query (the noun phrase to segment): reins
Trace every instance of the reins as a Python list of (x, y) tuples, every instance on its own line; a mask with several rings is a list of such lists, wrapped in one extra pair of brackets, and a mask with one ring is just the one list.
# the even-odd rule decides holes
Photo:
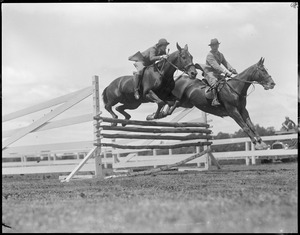
[[(253, 91), (254, 93), (255, 88), (254, 84), (255, 82), (242, 81), (238, 79), (233, 79), (236, 80), (241, 82), (250, 83), (253, 87), (252, 91), (248, 94), (247, 94), (244, 96), (242, 97), (248, 97)], [(230, 84), (226, 81), (225, 85), (226, 83), (230, 89), (239, 96), (243, 96), (237, 92)], [(223, 88), (222, 86), (221, 90)], [(230, 78), (232, 79), (234, 78)]]
[[(254, 93), (255, 88), (254, 84), (256, 83), (259, 84), (258, 82), (254, 81), (245, 81), (234, 78), (230, 78), (230, 79), (235, 80), (240, 82), (249, 83), (253, 86), (253, 87), (252, 91), (248, 94), (247, 94), (244, 96), (242, 97), (248, 97), (253, 91)], [(231, 90), (239, 96), (243, 96), (237, 92), (226, 80), (226, 83)], [(255, 76), (253, 75), (258, 71), (258, 67), (256, 67), (256, 69), (251, 76)], [(222, 86), (221, 90), (223, 88)]]

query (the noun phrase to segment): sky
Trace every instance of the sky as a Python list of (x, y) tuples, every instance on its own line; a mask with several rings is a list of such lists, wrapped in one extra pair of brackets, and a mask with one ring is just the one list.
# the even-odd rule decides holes
[[(22, 3), (2, 3), (2, 116), (81, 89), (90, 86), (94, 75), (98, 75), (100, 79), (100, 94), (111, 81), (120, 76), (132, 74), (135, 69), (128, 57), (138, 51), (142, 51), (156, 44), (160, 38), (166, 38), (169, 42), (170, 53), (176, 50), (176, 43), (183, 47), (187, 44), (190, 52), (193, 56), (194, 63), (205, 63), (206, 56), (210, 49), (208, 45), (213, 37), (221, 42), (219, 50), (237, 71), (241, 72), (259, 61), (261, 57), (265, 58), (264, 64), (276, 84), (274, 89), (266, 91), (259, 84), (248, 89), (247, 106), (252, 122), (266, 128), (271, 126), (278, 130), (287, 115), (297, 123), (298, 71), (298, 9), (291, 6), (291, 3), (282, 3)], [(92, 122), (30, 134), (11, 146), (30, 144), (53, 143), (93, 139)], [(234, 133), (241, 128), (229, 117), (222, 118), (208, 114), (213, 133)], [(34, 114), (25, 116), (2, 124), (3, 130), (25, 127), (52, 110), (46, 109)], [(53, 120), (85, 114), (92, 112), (92, 101), (90, 97)], [(143, 120), (156, 110), (156, 104), (141, 104), (138, 109), (129, 111), (133, 119)], [(183, 121), (195, 119), (202, 115), (200, 110), (194, 109)], [(109, 113), (103, 110), (103, 116), (109, 116)], [(168, 121), (177, 115), (173, 114)], [(100, 106), (104, 107), (101, 100)]]

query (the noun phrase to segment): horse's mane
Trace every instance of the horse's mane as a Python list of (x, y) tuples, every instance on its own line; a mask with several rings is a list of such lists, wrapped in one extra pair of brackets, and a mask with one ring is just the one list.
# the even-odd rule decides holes
[[(247, 68), (240, 73), (236, 75), (235, 79), (241, 79), (239, 78), (243, 76), (248, 72), (250, 71), (248, 70), (255, 69), (257, 65), (257, 64), (256, 63), (252, 65)], [(230, 80), (229, 78), (228, 82)]]

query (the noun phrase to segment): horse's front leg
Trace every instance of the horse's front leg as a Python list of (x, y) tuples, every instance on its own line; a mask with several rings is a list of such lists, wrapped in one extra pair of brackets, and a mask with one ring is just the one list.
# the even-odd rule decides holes
[(180, 106), (180, 101), (178, 100), (176, 100), (174, 104), (175, 105), (173, 105), (170, 107), (169, 107), (167, 115), (172, 115), (172, 114), (176, 108)]
[(262, 141), (262, 140), (254, 125), (251, 120), (248, 112), (246, 109), (247, 108), (243, 108), (240, 112), (243, 119), (250, 129), (254, 134), (258, 143), (262, 146), (263, 149), (267, 149), (268, 147), (268, 145)]
[(166, 104), (167, 108), (164, 107), (161, 112), (161, 116), (164, 117), (169, 116), (167, 115), (172, 115), (172, 114), (176, 108), (180, 106), (180, 102), (177, 97), (173, 94), (171, 93), (173, 92), (169, 92), (169, 95), (166, 100), (167, 106)]
[(255, 134), (253, 132), (247, 124), (243, 119), (243, 118), (236, 107), (230, 105), (224, 104), (226, 109), (228, 112), (229, 116), (233, 118), (236, 122), (243, 130), (249, 137), (250, 138), (252, 143), (254, 144), (256, 149), (265, 149), (265, 147), (261, 145), (257, 142)]
[(148, 101), (157, 103), (157, 109), (155, 113), (151, 115), (148, 115), (146, 119), (149, 120), (157, 119), (160, 118), (160, 114), (162, 109), (165, 105), (165, 102), (160, 99), (152, 90), (148, 90), (150, 91), (145, 94), (145, 97)]
[(167, 101), (167, 105), (166, 103), (165, 105), (161, 110), (160, 115), (159, 113), (159, 118), (163, 118), (169, 115), (173, 115), (172, 114), (176, 108), (180, 106), (180, 101), (174, 101), (176, 102), (172, 101)]

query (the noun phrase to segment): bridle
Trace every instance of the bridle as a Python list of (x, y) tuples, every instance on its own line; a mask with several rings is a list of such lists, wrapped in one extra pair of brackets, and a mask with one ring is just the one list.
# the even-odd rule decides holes
[[(244, 81), (234, 78), (229, 78), (236, 81), (247, 83), (249, 83), (253, 86), (253, 90), (250, 93), (243, 97), (246, 97), (250, 95), (255, 89), (255, 88), (254, 84), (258, 84), (263, 85), (263, 83), (260, 83), (256, 81)], [(230, 87), (230, 84), (226, 82), (226, 83), (231, 90), (239, 96), (243, 96), (237, 92), (231, 85)], [(260, 67), (256, 65), (256, 68), (251, 75), (251, 77), (254, 77), (258, 71), (262, 69), (258, 68)], [(268, 75), (267, 78), (269, 78), (272, 76)], [(221, 90), (223, 88), (222, 86)]]
[[(192, 62), (183, 67), (183, 69), (181, 69), (170, 61), (167, 59), (169, 58), (165, 59), (163, 64), (162, 67), (163, 68), (165, 64), (165, 62), (168, 62), (171, 66), (177, 70), (181, 70), (183, 75), (185, 72), (189, 77), (188, 70), (189, 68), (194, 65)], [(180, 56), (180, 52), (179, 52), (177, 57), (179, 58)], [(161, 71), (159, 69), (159, 73), (162, 75)]]
[[(235, 78), (231, 78), (229, 79), (235, 80), (241, 82), (253, 84), (262, 84), (264, 83), (260, 83), (256, 81), (243, 81)], [(256, 68), (251, 75), (251, 77), (254, 77), (257, 72), (259, 72), (259, 70), (261, 70), (256, 64)], [(269, 75), (265, 78), (271, 78), (271, 76)]]

